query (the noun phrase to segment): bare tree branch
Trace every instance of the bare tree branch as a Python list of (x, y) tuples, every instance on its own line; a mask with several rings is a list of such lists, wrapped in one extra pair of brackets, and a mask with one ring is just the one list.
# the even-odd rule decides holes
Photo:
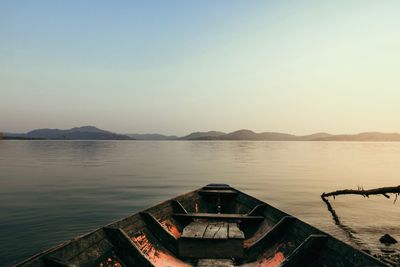
[(382, 195), (386, 197), (386, 198), (390, 198), (389, 194), (396, 194), (396, 197), (395, 202), (397, 199), (397, 195), (400, 194), (400, 184), (399, 186), (389, 187), (384, 187), (367, 190), (363, 190), (365, 189), (359, 187), (359, 189), (358, 190), (348, 189), (343, 190), (339, 190), (332, 192), (325, 193), (325, 191), (320, 197), (324, 198), (332, 196), (334, 197), (340, 195), (346, 195), (350, 194), (361, 195), (365, 197), (369, 197), (371, 195)]

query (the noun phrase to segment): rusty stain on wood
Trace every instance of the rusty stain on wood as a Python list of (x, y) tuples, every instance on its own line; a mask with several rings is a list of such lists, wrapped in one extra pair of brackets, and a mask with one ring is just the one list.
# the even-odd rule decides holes
[(177, 227), (171, 220), (167, 219), (164, 220), (159, 223), (170, 232), (175, 238), (179, 238), (181, 236), (181, 232)]
[(132, 240), (146, 256), (154, 266), (159, 267), (170, 267), (174, 266), (179, 267), (187, 267), (192, 266), (184, 262), (174, 256), (166, 251), (158, 249), (152, 244), (144, 233), (136, 236), (132, 237)]

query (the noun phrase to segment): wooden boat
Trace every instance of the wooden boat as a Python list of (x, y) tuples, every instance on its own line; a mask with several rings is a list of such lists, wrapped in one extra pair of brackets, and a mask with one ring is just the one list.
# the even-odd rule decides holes
[(138, 266), (203, 266), (324, 266), (387, 266), (373, 257), (265, 203), (224, 184), (211, 184), (192, 192), (179, 196), (97, 230), (72, 240), (34, 256), (16, 266), (97, 266), (101, 267)]

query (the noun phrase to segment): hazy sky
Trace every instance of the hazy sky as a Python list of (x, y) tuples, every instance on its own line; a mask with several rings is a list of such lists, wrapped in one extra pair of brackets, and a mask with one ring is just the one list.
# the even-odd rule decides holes
[(279, 131), (300, 134), (322, 131), (334, 133), (351, 133), (374, 130), (400, 133), (400, 1), (235, 1), (229, 0), (169, 1), (53, 1), (35, 1), (1, 0), (0, 5), (0, 130), (17, 132), (37, 128), (68, 128), (81, 125), (95, 125), (101, 128), (123, 133), (140, 132), (157, 132), (169, 134), (184, 134), (197, 130), (211, 130), (232, 131), (243, 127), (257, 131)]

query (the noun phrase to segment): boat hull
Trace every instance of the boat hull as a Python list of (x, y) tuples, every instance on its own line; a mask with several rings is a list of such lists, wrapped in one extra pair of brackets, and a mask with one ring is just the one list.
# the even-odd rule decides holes
[(15, 266), (112, 266), (116, 267), (121, 266), (388, 266), (377, 259), (319, 230), (314, 227), (228, 185), (212, 184), (161, 203), (155, 206), (57, 246), (34, 256)]

